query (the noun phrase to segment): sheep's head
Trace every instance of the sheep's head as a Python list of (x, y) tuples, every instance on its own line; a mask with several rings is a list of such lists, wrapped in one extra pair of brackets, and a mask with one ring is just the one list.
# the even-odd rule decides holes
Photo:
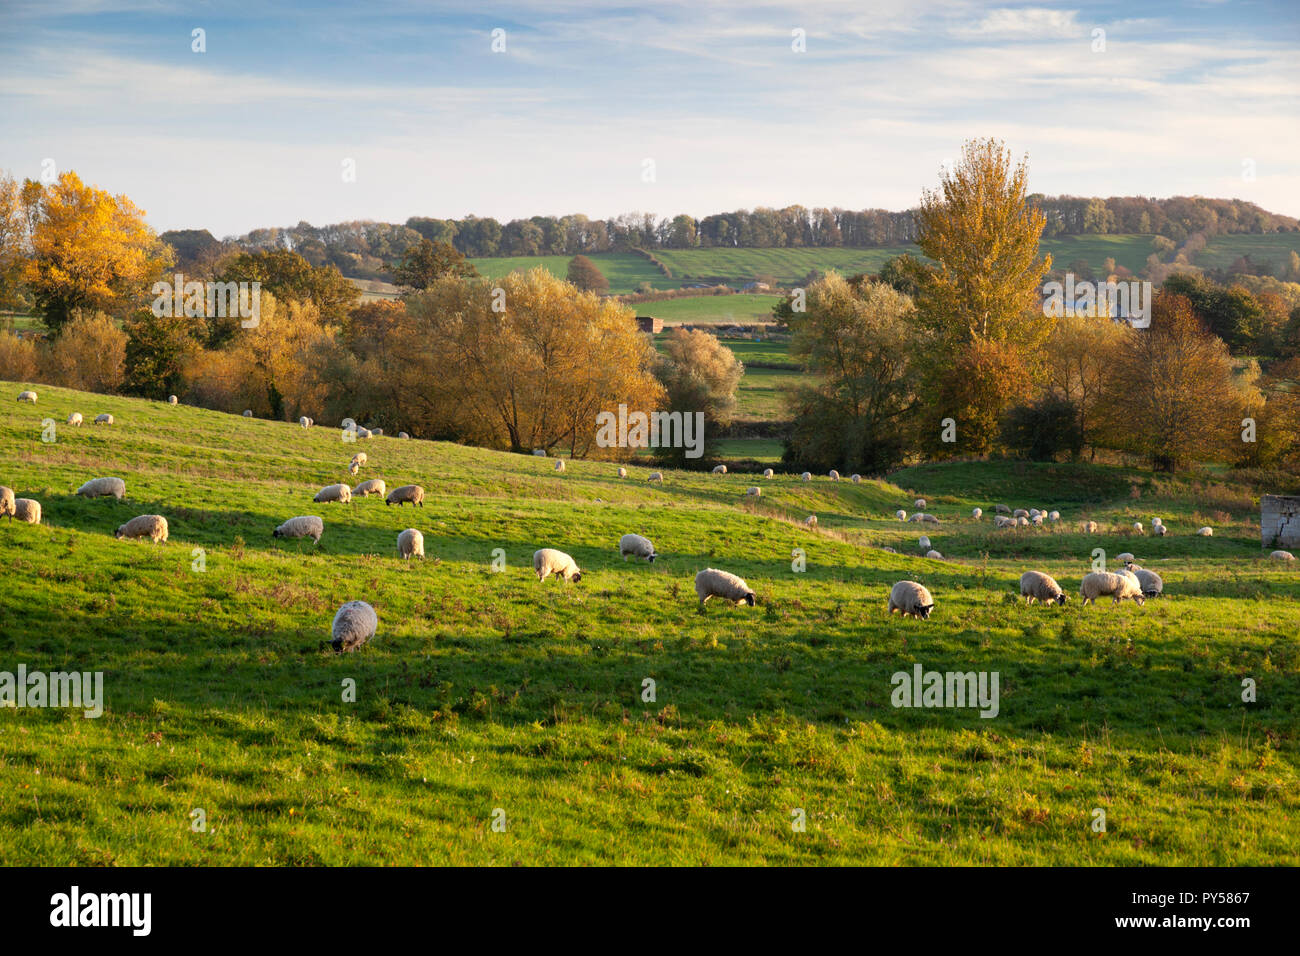
[(278, 538), (282, 536), (282, 530), (278, 527), (273, 530), (272, 535), (274, 538)]
[(742, 603), (744, 603), (751, 607), (755, 606), (755, 594), (751, 591), (746, 594), (742, 599)]
[(933, 604), (921, 606), (917, 610), (917, 616), (924, 620), (928, 620), (929, 616), (935, 605)]
[(656, 559), (657, 555), (652, 552), (647, 558), (648, 563), (653, 563)]
[(582, 572), (575, 570), (572, 574), (570, 580), (575, 583), (581, 581), (582, 577)]
[(118, 528), (115, 532), (114, 537), (117, 539), (122, 539), (124, 536), (123, 526)]
[(1068, 598), (1063, 592), (1057, 596), (1056, 601), (1059, 605), (1066, 605)]

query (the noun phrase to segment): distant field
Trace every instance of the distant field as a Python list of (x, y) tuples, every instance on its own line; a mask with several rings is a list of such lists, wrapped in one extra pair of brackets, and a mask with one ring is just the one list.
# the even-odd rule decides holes
[[(680, 286), (679, 282), (665, 278), (654, 265), (644, 258), (633, 253), (597, 253), (589, 256), (609, 281), (611, 293), (632, 293), (641, 282), (648, 282), (656, 289), (674, 289)], [(570, 256), (541, 256), (537, 257), (478, 258), (468, 260), (487, 278), (501, 278), (513, 271), (543, 267), (560, 278), (566, 278)]]
[(628, 305), (640, 315), (648, 315), (658, 317), (670, 324), (744, 324), (767, 323), (774, 321), (771, 309), (783, 298), (777, 295), (737, 295), (722, 295), (700, 296)]
[(1128, 234), (1124, 235), (1093, 235), (1060, 237), (1040, 240), (1040, 252), (1052, 254), (1054, 269), (1065, 269), (1079, 259), (1086, 260), (1094, 272), (1101, 273), (1106, 257), (1113, 257), (1117, 264), (1137, 273), (1145, 267), (1146, 259), (1154, 250), (1151, 235)]
[(752, 459), (760, 462), (769, 463), (779, 462), (783, 452), (783, 442), (775, 439), (752, 438), (754, 439), (724, 439), (715, 443), (718, 457), (726, 459)]
[[(757, 422), (783, 420), (785, 416), (782, 396), (784, 389), (803, 381), (803, 375), (788, 356), (788, 343), (768, 341), (759, 342), (741, 339), (721, 338), (721, 342), (733, 351), (746, 368), (737, 390), (737, 416), (740, 420)], [(728, 452), (727, 457), (761, 457), (753, 453)], [(666, 337), (666, 333), (656, 336), (655, 345), (661, 348)], [(790, 368), (767, 368), (762, 365), (786, 365)], [(776, 442), (775, 457), (780, 458), (780, 443)], [(773, 453), (767, 450), (765, 456), (770, 457)]]
[(877, 271), (886, 260), (904, 252), (916, 253), (915, 246), (860, 249), (838, 248), (796, 248), (750, 249), (718, 248), (656, 251), (656, 256), (668, 266), (674, 278), (687, 283), (694, 281), (723, 281), (731, 285), (739, 285), (752, 281), (759, 275), (772, 275), (781, 284), (797, 284), (812, 270), (828, 271), (834, 269), (846, 275)]
[(1207, 269), (1225, 268), (1231, 265), (1238, 257), (1249, 255), (1253, 263), (1257, 265), (1267, 262), (1271, 264), (1271, 273), (1275, 276), (1282, 277), (1288, 264), (1291, 251), (1300, 251), (1300, 233), (1279, 233), (1263, 235), (1239, 234), (1215, 237), (1208, 242), (1206, 248), (1195, 256), (1194, 264)]

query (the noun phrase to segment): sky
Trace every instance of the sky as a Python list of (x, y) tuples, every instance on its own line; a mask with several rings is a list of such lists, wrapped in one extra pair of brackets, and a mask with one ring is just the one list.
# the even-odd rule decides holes
[(1031, 191), (1055, 195), (1197, 195), (1250, 200), (1271, 211), (1300, 217), (1300, 4), (1296, 0), (993, 4), (952, 0), (553, 2), (167, 2), (163, 0), (0, 0), (0, 168), (21, 178), (73, 169), (86, 181), (133, 199), (155, 229), (204, 228), (225, 237), (266, 226), (475, 215), (507, 219), (581, 212), (598, 219), (633, 211), (696, 215), (761, 206), (909, 209), (969, 138), (996, 137), (1028, 161)]

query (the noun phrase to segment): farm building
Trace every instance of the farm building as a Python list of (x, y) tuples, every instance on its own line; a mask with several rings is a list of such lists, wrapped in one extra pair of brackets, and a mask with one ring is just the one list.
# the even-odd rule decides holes
[(664, 324), (661, 318), (650, 316), (637, 316), (636, 321), (640, 330), (652, 334), (663, 332)]
[(1300, 497), (1290, 496), (1264, 495), (1261, 500), (1261, 534), (1262, 546), (1266, 548), (1293, 548), (1300, 547)]

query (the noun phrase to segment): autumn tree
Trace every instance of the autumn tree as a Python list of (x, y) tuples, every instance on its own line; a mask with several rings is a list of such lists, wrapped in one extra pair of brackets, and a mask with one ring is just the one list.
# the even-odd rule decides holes
[(116, 392), (125, 379), (125, 361), (127, 336), (109, 316), (99, 313), (94, 315), (81, 314), (66, 324), (58, 337), (50, 345), (46, 362), (48, 379), (65, 387), (102, 393)]
[(1077, 417), (1078, 434), (1082, 443), (1091, 446), (1093, 459), (1096, 450), (1094, 441), (1097, 415), (1103, 396), (1109, 369), (1127, 340), (1124, 335), (1124, 326), (1109, 319), (1075, 315), (1060, 317), (1045, 348), (1041, 350), (1042, 365), (1047, 389), (1071, 405)]
[(790, 354), (801, 362), (812, 384), (801, 385), (786, 397), (794, 422), (785, 455), (786, 463), (822, 470), (831, 468), (880, 474), (902, 461), (907, 449), (906, 423), (917, 402), (912, 366), (917, 336), (913, 326), (914, 310), (911, 299), (885, 283), (867, 282), (855, 286), (834, 272), (808, 286), (805, 311), (790, 313), (791, 341)]
[(730, 425), (734, 417), (736, 404), (735, 393), (745, 369), (732, 351), (721, 343), (717, 336), (698, 330), (689, 331), (679, 328), (671, 331), (666, 338), (655, 372), (666, 393), (669, 410), (687, 414), (702, 413), (704, 417), (703, 455), (696, 459), (687, 459), (684, 447), (660, 449), (659, 459), (679, 467), (686, 467), (691, 464), (703, 465), (712, 455), (719, 430)]
[(591, 259), (583, 255), (576, 255), (568, 263), (567, 281), (582, 291), (605, 293), (610, 289), (608, 280)]
[[(349, 310), (360, 297), (357, 288), (341, 274), (336, 266), (314, 266), (296, 252), (284, 248), (238, 253), (223, 264), (216, 281), (225, 282), (259, 282), (261, 290), (269, 292), (282, 302), (313, 303), (317, 309), (323, 322), (335, 325), (343, 324)], [(222, 322), (214, 317), (208, 317), (213, 330), (210, 338), (213, 344), (220, 344), (230, 339), (239, 327), (239, 319), (235, 317)]]
[(180, 390), (189, 364), (199, 352), (207, 331), (201, 318), (165, 315), (156, 315), (151, 309), (142, 309), (125, 322), (124, 329), (127, 335), (125, 350), (126, 374), (122, 389), (129, 394), (158, 399)]
[(449, 243), (422, 238), (420, 242), (408, 249), (405, 258), (392, 269), (396, 285), (415, 290), (425, 290), (437, 279), (453, 277), (469, 278), (478, 276), (477, 269), (457, 250)]
[(70, 170), (35, 194), (30, 256), (25, 263), (24, 278), (47, 327), (55, 334), (80, 310), (100, 311), (122, 316), (145, 301), (151, 284), (172, 264), (171, 251), (144, 221), (144, 214), (124, 195), (115, 196), (83, 182)]
[(29, 212), (28, 203), (34, 195), (29, 189), (25, 194), (22, 185), (11, 174), (0, 174), (0, 310), (18, 310), (30, 307), (23, 294), (22, 282), (30, 247)]
[(1226, 344), (1202, 325), (1187, 298), (1162, 291), (1153, 298), (1150, 328), (1123, 330), (1124, 341), (1111, 362), (1101, 408), (1105, 418), (1105, 429), (1110, 445), (1144, 456), (1156, 470), (1173, 471), (1197, 461), (1219, 457), (1240, 428), (1243, 399), (1235, 386), (1231, 359)]

